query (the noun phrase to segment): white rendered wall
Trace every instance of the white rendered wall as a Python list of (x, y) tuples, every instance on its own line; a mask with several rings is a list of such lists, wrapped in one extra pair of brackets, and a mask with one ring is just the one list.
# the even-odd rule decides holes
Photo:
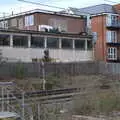
[[(41, 59), (44, 55), (44, 49), (36, 48), (21, 48), (5, 47), (0, 47), (0, 49), (2, 53), (3, 58), (8, 58), (10, 60), (14, 60), (18, 61), (18, 60), (26, 62), (31, 62), (33, 58), (36, 58)], [(72, 49), (49, 49), (49, 53), (51, 58), (56, 59), (56, 61), (64, 62), (77, 61), (92, 61), (93, 59), (93, 51), (76, 50)]]

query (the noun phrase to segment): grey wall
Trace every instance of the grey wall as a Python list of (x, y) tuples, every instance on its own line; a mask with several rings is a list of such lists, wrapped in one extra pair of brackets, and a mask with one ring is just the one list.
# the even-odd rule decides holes
[[(61, 75), (65, 74), (70, 75), (87, 74), (94, 74), (98, 72), (98, 64), (93, 62), (77, 62), (75, 63), (45, 63), (44, 70), (45, 68), (45, 72), (46, 76), (48, 74)], [(17, 77), (21, 76), (28, 77), (42, 77), (42, 72), (43, 68), (41, 63), (1, 63), (0, 66), (0, 77), (14, 77), (18, 76)]]
[(100, 62), (99, 65), (98, 69), (99, 67), (99, 73), (106, 74), (120, 74), (120, 63), (108, 63)]
[[(73, 63), (73, 62), (71, 63), (45, 63), (44, 70), (45, 68), (45, 74), (47, 75), (49, 74), (60, 75), (60, 76), (65, 74), (67, 75), (71, 75), (88, 74), (120, 74), (120, 63), (107, 63), (99, 62), (101, 63), (95, 62), (77, 62)], [(42, 72), (43, 68), (41, 63), (1, 63), (0, 66), (0, 77), (32, 77), (42, 77)]]

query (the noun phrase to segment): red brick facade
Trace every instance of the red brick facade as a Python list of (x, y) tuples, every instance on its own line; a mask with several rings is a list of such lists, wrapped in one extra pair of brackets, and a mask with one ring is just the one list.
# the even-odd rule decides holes
[(119, 15), (120, 13), (120, 4), (117, 4), (113, 6), (115, 10)]
[[(108, 61), (115, 62), (119, 62), (120, 60), (120, 26), (116, 26), (112, 25), (108, 27), (107, 24), (107, 18), (108, 14), (100, 14), (102, 15), (93, 16), (91, 20), (92, 32), (96, 32), (97, 34), (97, 39), (95, 45), (94, 43), (95, 53), (95, 60), (99, 61), (103, 61), (107, 62)], [(117, 50), (116, 54), (117, 56), (117, 58), (113, 59), (110, 60), (108, 57), (108, 50), (109, 52), (108, 48), (113, 48)], [(113, 34), (110, 36), (111, 35), (107, 36), (107, 32), (109, 31), (112, 32), (116, 32), (116, 36), (117, 40), (116, 42), (110, 41), (112, 42), (108, 42), (108, 38), (106, 37), (112, 37), (112, 40), (114, 40), (114, 36)], [(109, 53), (112, 54), (114, 54), (114, 50), (113, 53)], [(119, 13), (118, 16), (117, 18), (119, 18)], [(113, 24), (115, 22), (114, 20)], [(111, 15), (113, 15), (112, 13)], [(118, 22), (119, 23), (119, 19)], [(117, 24), (119, 25), (120, 25), (120, 24)]]
[[(85, 25), (86, 21), (84, 18), (72, 16), (62, 15), (53, 14), (45, 13), (38, 12), (36, 13), (27, 14), (13, 18), (10, 18), (8, 19), (9, 27), (13, 28), (13, 26), (11, 25), (11, 21), (14, 20), (18, 21), (17, 22), (16, 26), (15, 24), (14, 27), (15, 28), (17, 28), (27, 30), (40, 30), (38, 29), (39, 27), (37, 26), (42, 25), (47, 25), (55, 27), (55, 26), (59, 27), (57, 26), (62, 26), (60, 27), (65, 29), (62, 29), (66, 32), (76, 33), (85, 32), (86, 24)], [(29, 26), (25, 26), (25, 16), (30, 16), (28, 15), (33, 15), (34, 17), (34, 25)], [(19, 20), (20, 22), (20, 19), (22, 23), (20, 24)]]
[(92, 29), (93, 32), (97, 32), (97, 39), (96, 43), (94, 47), (95, 47), (95, 59), (98, 60), (102, 61), (106, 60), (106, 56), (105, 58), (106, 54), (106, 25), (105, 27), (106, 21), (106, 16), (103, 16), (102, 15), (98, 16), (92, 17), (91, 21)]

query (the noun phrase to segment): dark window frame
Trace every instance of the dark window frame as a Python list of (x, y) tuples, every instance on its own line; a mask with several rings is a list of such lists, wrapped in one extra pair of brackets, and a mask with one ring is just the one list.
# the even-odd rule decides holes
[[(28, 36), (25, 35), (13, 35), (13, 47), (28, 48)], [(24, 41), (20, 39), (20, 37), (24, 37)], [(18, 40), (15, 40), (16, 37)], [(26, 41), (26, 43), (23, 42)], [(17, 41), (19, 42), (17, 43)], [(26, 39), (25, 39), (26, 38)], [(19, 45), (18, 45), (19, 44)]]
[[(73, 49), (73, 39), (72, 38), (61, 38), (61, 47), (62, 49)], [(67, 45), (65, 46), (65, 44)], [(68, 40), (66, 41), (66, 40)], [(68, 41), (68, 43), (67, 42)], [(66, 43), (65, 43), (66, 42)]]
[[(47, 48), (52, 49), (52, 48), (55, 49), (59, 49), (59, 38), (55, 37), (47, 37)], [(51, 44), (50, 39), (52, 39), (53, 40), (54, 38), (54, 41), (52, 41), (56, 43), (53, 45), (49, 45)], [(55, 46), (54, 47), (54, 45), (55, 45)]]
[[(74, 42), (75, 43), (75, 49), (79, 49), (79, 50), (85, 50), (85, 40), (83, 39), (82, 41), (81, 39), (75, 39)], [(84, 44), (83, 47), (81, 47), (82, 45), (81, 45), (78, 47), (79, 44), (80, 44), (81, 41), (82, 44)], [(82, 42), (83, 42), (83, 43)]]
[[(31, 36), (31, 48), (44, 48), (44, 41), (45, 41), (45, 38), (43, 36)], [(34, 46), (35, 44), (33, 45), (34, 42), (36, 42), (37, 45), (36, 46)], [(33, 40), (33, 38), (37, 38), (37, 40), (35, 41), (35, 40)], [(41, 41), (41, 43), (40, 44), (37, 44), (38, 41), (40, 42)], [(39, 39), (39, 38), (42, 38), (42, 40)], [(40, 45), (42, 43), (42, 45)], [(34, 41), (34, 42), (33, 41)], [(42, 42), (43, 42), (43, 43)]]
[[(8, 34), (0, 34), (0, 46), (10, 46), (10, 35)], [(3, 39), (2, 36), (6, 36), (8, 38)], [(2, 41), (1, 39), (2, 37)]]
[[(93, 45), (92, 40), (87, 40), (87, 50), (92, 50)], [(90, 46), (89, 47), (88, 42), (90, 42)]]

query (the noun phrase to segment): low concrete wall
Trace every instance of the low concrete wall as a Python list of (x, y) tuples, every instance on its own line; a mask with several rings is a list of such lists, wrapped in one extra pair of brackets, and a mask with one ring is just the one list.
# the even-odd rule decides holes
[[(36, 59), (35, 58), (39, 59), (43, 58), (44, 54), (44, 49), (40, 48), (17, 48), (13, 47), (15, 48), (11, 47), (0, 47), (1, 53), (2, 51), (2, 56), (6, 58), (15, 60), (16, 58), (16, 61), (20, 60), (18, 61), (28, 62), (32, 62), (32, 59)], [(49, 53), (51, 58), (55, 59), (56, 61), (63, 62), (67, 62), (72, 61), (70, 62), (77, 61), (93, 61), (94, 57), (93, 59), (93, 51), (85, 50), (81, 50), (65, 49), (49, 49)]]

